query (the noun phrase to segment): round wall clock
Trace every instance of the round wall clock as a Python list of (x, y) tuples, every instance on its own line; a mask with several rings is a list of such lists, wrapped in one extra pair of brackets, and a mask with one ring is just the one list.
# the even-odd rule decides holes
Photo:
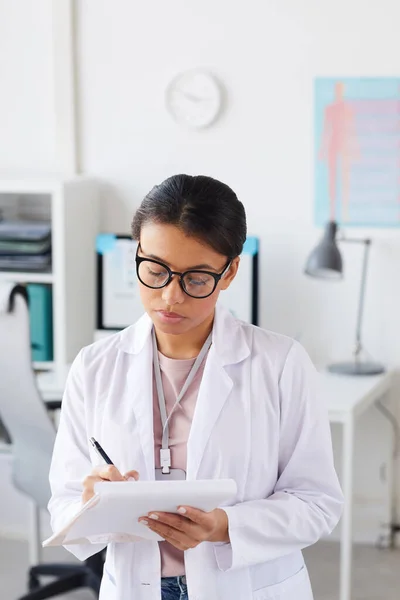
[(168, 111), (178, 123), (195, 129), (208, 127), (216, 120), (220, 113), (222, 105), (222, 90), (220, 85), (216, 78), (206, 70), (202, 69), (194, 69), (182, 73), (173, 79), (168, 86), (166, 92), (166, 103)]

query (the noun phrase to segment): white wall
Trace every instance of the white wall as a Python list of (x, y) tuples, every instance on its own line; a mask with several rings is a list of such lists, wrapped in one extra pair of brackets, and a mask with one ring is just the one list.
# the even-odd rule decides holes
[(54, 155), (55, 151), (54, 122), (52, 40), (52, 0), (0, 0), (0, 170), (16, 170), (48, 172), (55, 170)]
[[(136, 2), (129, 0), (88, 0), (78, 3), (78, 34), (80, 153), (83, 170), (110, 183), (101, 219), (104, 231), (128, 231), (133, 210), (152, 186), (174, 172), (203, 173), (215, 176), (232, 185), (247, 208), (250, 233), (261, 237), (261, 323), (266, 327), (299, 337), (318, 364), (348, 356), (352, 348), (361, 260), (361, 247), (343, 247), (346, 269), (346, 281), (335, 285), (305, 279), (302, 273), (305, 257), (321, 233), (313, 226), (313, 78), (320, 75), (398, 75), (398, 26), (400, 14), (399, 0), (382, 0), (368, 6), (363, 0), (272, 0), (188, 2), (184, 0)], [(40, 0), (29, 17), (36, 27), (23, 28), (24, 36), (39, 38), (28, 60), (42, 85), (44, 105), (39, 102), (37, 88), (24, 100), (21, 112), (30, 116), (23, 127), (15, 114), (6, 113), (0, 93), (0, 123), (10, 122), (11, 134), (0, 140), (0, 167), (50, 167), (53, 123), (47, 49), (49, 2)], [(368, 350), (377, 358), (396, 369), (400, 364), (399, 278), (400, 240), (398, 230), (375, 230), (365, 320), (365, 340)], [(201, 65), (211, 68), (225, 85), (227, 102), (223, 117), (209, 130), (194, 134), (177, 126), (164, 109), (164, 90), (171, 77), (181, 70)], [(361, 424), (358, 439), (358, 514), (368, 523), (361, 536), (375, 539), (383, 513), (381, 507), (384, 486), (380, 480), (380, 467), (386, 459), (383, 448), (388, 429), (379, 414), (373, 411)], [(14, 36), (21, 31), (21, 10), (31, 3), (20, 0), (0, 0), (0, 15), (12, 21), (0, 27), (8, 31), (9, 62), (5, 81), (16, 77), (25, 47), (24, 39), (18, 44)], [(4, 64), (0, 62), (0, 81), (4, 80)], [(28, 86), (23, 75), (17, 85)]]

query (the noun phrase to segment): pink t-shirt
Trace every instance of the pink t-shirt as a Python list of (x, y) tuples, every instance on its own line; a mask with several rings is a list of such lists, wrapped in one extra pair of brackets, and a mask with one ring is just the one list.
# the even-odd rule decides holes
[[(204, 359), (194, 379), (180, 403), (175, 409), (169, 421), (169, 442), (171, 453), (171, 462), (172, 468), (182, 469), (186, 471), (187, 461), (187, 443), (195, 408), (198, 393), (206, 359)], [(159, 352), (159, 358), (167, 415), (169, 415), (196, 359), (180, 360), (168, 358)], [(184, 553), (165, 541), (159, 543), (161, 558), (161, 577), (170, 577), (185, 575)], [(156, 384), (154, 378), (153, 389), (154, 439), (155, 445), (155, 467), (160, 469), (160, 450), (162, 442), (162, 426)]]

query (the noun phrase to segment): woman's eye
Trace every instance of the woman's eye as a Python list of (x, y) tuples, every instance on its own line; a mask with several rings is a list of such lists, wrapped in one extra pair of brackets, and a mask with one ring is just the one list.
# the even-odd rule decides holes
[(165, 277), (165, 271), (157, 272), (150, 269), (148, 269), (149, 276), (150, 275), (154, 277)]
[(208, 282), (208, 280), (204, 278), (189, 278), (189, 284), (191, 285), (198, 286), (202, 286), (207, 284)]

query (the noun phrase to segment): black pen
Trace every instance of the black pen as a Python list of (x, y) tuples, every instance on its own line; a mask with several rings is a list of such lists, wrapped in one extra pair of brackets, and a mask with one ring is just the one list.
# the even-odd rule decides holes
[(97, 442), (93, 436), (89, 440), (97, 452), (105, 461), (108, 465), (114, 465), (114, 464), (98, 442)]

